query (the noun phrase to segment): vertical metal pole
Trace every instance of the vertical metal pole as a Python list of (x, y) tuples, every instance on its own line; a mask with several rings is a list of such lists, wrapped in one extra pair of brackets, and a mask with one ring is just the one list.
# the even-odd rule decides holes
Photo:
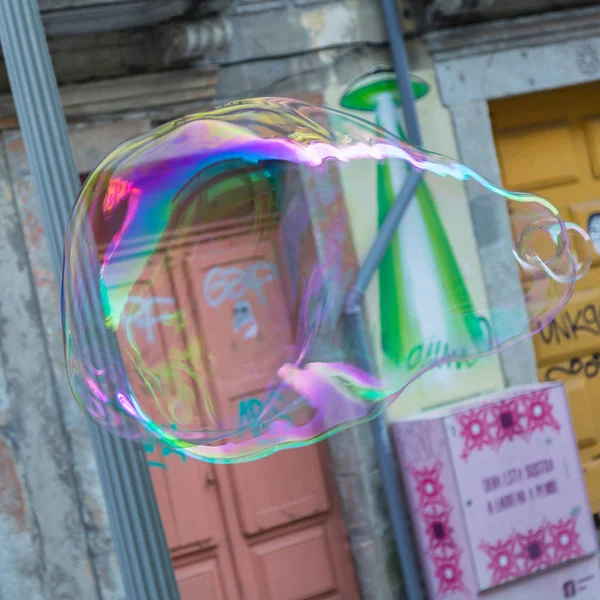
[[(39, 11), (37, 0), (0, 0), (0, 41), (38, 198), (44, 227), (56, 277), (60, 281), (62, 265), (63, 235), (72, 205), (80, 186), (68, 136), (68, 132)], [(129, 600), (179, 600), (179, 593), (142, 445), (117, 437), (90, 422), (90, 432), (126, 593)]]
[(423, 144), (418, 119), (410, 74), (410, 70), (398, 8), (396, 0), (381, 0), (384, 21), (388, 36), (392, 58), (402, 102), (402, 108), (405, 119), (407, 139), (410, 144), (419, 147)]
[[(373, 361), (370, 341), (365, 322), (363, 302), (365, 292), (396, 232), (407, 207), (413, 196), (422, 178), (422, 173), (411, 172), (385, 219), (375, 240), (358, 272), (355, 282), (348, 295), (344, 312), (345, 322), (356, 352), (354, 359), (358, 367), (368, 372), (376, 373), (376, 366)], [(408, 519), (402, 487), (390, 441), (387, 421), (384, 413), (370, 422), (373, 435), (388, 509), (390, 517), (396, 550), (400, 563), (407, 600), (423, 600), (424, 594), (419, 575), (419, 569)]]
[[(401, 481), (397, 471), (386, 419), (383, 415), (371, 423), (387, 503), (390, 514), (396, 547), (403, 575), (403, 579), (408, 600), (422, 600), (424, 596), (404, 499)], [(348, 297), (345, 312), (347, 326), (357, 345), (358, 365), (369, 372), (373, 369), (369, 340), (364, 318), (363, 300), (365, 291), (396, 231), (407, 206), (411, 200), (421, 179), (413, 173), (400, 192), (358, 274), (355, 284)], [(412, 145), (420, 147), (422, 143), (405, 44), (396, 0), (381, 0), (384, 21), (388, 36), (392, 58), (402, 102), (402, 108), (406, 123), (407, 139)]]

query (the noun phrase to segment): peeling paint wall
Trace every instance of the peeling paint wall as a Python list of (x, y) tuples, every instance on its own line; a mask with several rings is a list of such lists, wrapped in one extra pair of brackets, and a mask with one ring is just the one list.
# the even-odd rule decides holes
[[(217, 96), (222, 99), (264, 94), (285, 93), (294, 89), (306, 91), (320, 91), (333, 70), (344, 61), (348, 64), (365, 56), (384, 53), (387, 43), (379, 2), (366, 0), (333, 1), (293, 0), (235, 0), (228, 15), (232, 28), (232, 42), (228, 52), (219, 58), (221, 64)], [(404, 25), (406, 31), (412, 31), (412, 24), (407, 20)]]
[(0, 134), (0, 320), (0, 541), (0, 599), (5, 600), (118, 600), (124, 597), (85, 419), (73, 401), (65, 378), (58, 293), (50, 265), (22, 139), (18, 132)]

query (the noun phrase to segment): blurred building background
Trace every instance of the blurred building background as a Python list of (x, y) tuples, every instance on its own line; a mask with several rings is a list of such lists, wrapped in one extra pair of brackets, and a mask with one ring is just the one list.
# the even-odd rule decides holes
[[(265, 95), (292, 96), (338, 106), (345, 86), (378, 64), (389, 62), (387, 39), (378, 2), (364, 0), (39, 0), (79, 172), (83, 179), (114, 146), (164, 121), (231, 99)], [(427, 149), (452, 155), (498, 184), (548, 197), (569, 218), (600, 239), (600, 4), (593, 0), (401, 0), (400, 8), (412, 72), (427, 84), (428, 93), (418, 107)], [(34, 600), (116, 600), (124, 597), (92, 450), (64, 374), (58, 289), (52, 275), (27, 160), (6, 75), (0, 59), (0, 539), (0, 598)], [(263, 466), (217, 467), (190, 461), (149, 446), (147, 453), (183, 599), (398, 598), (401, 575), (391, 548), (390, 528), (369, 430), (358, 427), (316, 448), (274, 456)], [(427, 382), (410, 397), (410, 410), (509, 385), (549, 379), (566, 381), (592, 508), (600, 509), (600, 274), (597, 255), (592, 273), (579, 285), (566, 310), (532, 341), (520, 344), (461, 380), (444, 399)], [(465, 266), (473, 253), (482, 264), (481, 282), (489, 297), (518, 305), (524, 293), (514, 271), (499, 258), (510, 243), (510, 216), (500, 208), (483, 206), (465, 199), (466, 212), (447, 219), (451, 237), (468, 239), (456, 252)], [(299, 486), (281, 486), (287, 473), (297, 473)], [(252, 477), (261, 479), (266, 487), (255, 488)]]

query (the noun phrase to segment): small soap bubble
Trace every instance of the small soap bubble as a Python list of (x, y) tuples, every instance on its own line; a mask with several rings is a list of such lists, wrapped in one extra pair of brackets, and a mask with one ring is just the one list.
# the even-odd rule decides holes
[[(117, 147), (88, 177), (75, 204), (65, 238), (63, 285), (63, 320), (67, 370), (74, 396), (89, 418), (118, 435), (146, 442), (157, 441), (200, 460), (225, 463), (253, 460), (283, 449), (307, 445), (381, 414), (390, 403), (401, 400), (403, 390), (427, 371), (453, 361), (468, 363), (530, 336), (548, 324), (567, 302), (577, 279), (588, 271), (590, 260), (585, 231), (562, 221), (553, 205), (536, 195), (511, 193), (496, 187), (463, 164), (412, 146), (378, 126), (345, 113), (288, 99), (266, 98), (239, 101), (202, 113), (175, 120)], [(469, 269), (459, 267), (442, 218), (465, 193), (479, 207), (478, 218), (509, 207), (514, 244), (496, 244), (507, 265), (520, 273), (526, 292), (524, 299), (491, 302), (486, 296), (479, 257), (473, 255)], [(389, 209), (405, 183), (413, 181), (414, 193), (390, 246), (376, 258), (380, 263), (363, 294), (350, 294)], [(371, 194), (357, 195), (366, 180), (375, 182)], [(469, 219), (464, 220), (465, 233), (473, 229)]]

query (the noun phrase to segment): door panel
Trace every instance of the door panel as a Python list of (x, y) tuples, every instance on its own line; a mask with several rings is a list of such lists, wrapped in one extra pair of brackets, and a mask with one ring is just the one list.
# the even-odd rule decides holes
[(568, 392), (573, 420), (590, 499), (594, 511), (600, 511), (600, 171), (600, 82), (490, 102), (490, 111), (503, 182), (507, 188), (517, 191), (529, 191), (548, 198), (560, 211), (563, 217), (583, 227), (597, 243), (591, 272), (577, 284), (571, 300), (555, 321), (534, 337), (540, 379), (564, 381)]
[[(331, 549), (323, 526), (315, 526), (253, 546), (253, 558), (266, 593), (264, 597), (280, 600), (298, 600), (302, 598), (320, 597), (324, 594), (335, 594), (338, 588), (335, 578), (335, 568), (331, 560)], [(292, 570), (291, 565), (295, 566)]]
[[(161, 490), (159, 503), (169, 508), (166, 512), (172, 525), (169, 529), (165, 526), (169, 546), (174, 549), (188, 548), (196, 550), (214, 548), (218, 545), (218, 540), (224, 536), (220, 524), (221, 517), (218, 505), (218, 496), (215, 489), (216, 479), (213, 466), (207, 463), (194, 464), (190, 458), (185, 461), (170, 456), (164, 463), (165, 469), (152, 469), (153, 484), (156, 491)], [(197, 510), (201, 500), (202, 510)]]
[(223, 575), (220, 571), (216, 560), (211, 559), (200, 562), (196, 562), (177, 569), (176, 574), (181, 600), (202, 600), (204, 599), (225, 600), (229, 597), (225, 594), (223, 582)]
[(578, 172), (571, 130), (567, 121), (539, 123), (533, 126), (516, 127), (505, 129), (497, 141), (498, 153), (501, 158), (503, 173), (507, 174), (503, 184), (510, 189), (528, 191), (551, 186), (570, 184), (578, 181)]
[[(236, 504), (242, 530), (248, 536), (253, 535), (315, 515), (327, 512), (330, 507), (325, 491), (320, 459), (315, 448), (309, 447), (290, 451), (282, 452), (247, 465), (234, 465), (231, 470), (232, 486), (235, 491)], [(276, 477), (269, 476), (270, 473), (277, 473)]]
[[(287, 525), (272, 528), (253, 535), (246, 535), (240, 526), (239, 515), (235, 501), (236, 494), (231, 477), (227, 477), (227, 466), (219, 465), (222, 476), (219, 480), (223, 488), (224, 510), (226, 514), (236, 563), (242, 576), (244, 600), (278, 600), (282, 597), (291, 597), (297, 600), (340, 598), (347, 600), (356, 600), (360, 598), (342, 518), (341, 509), (332, 481), (332, 477), (325, 467), (328, 457), (326, 446), (317, 447), (326, 476), (325, 490), (331, 506), (329, 511), (292, 522)], [(313, 573), (313, 552), (319, 555), (319, 570)], [(321, 595), (314, 595), (314, 588), (324, 590)], [(273, 456), (259, 461), (268, 464)], [(294, 451), (283, 451), (280, 455), (293, 454)], [(286, 565), (281, 571), (277, 571), (282, 564)]]

